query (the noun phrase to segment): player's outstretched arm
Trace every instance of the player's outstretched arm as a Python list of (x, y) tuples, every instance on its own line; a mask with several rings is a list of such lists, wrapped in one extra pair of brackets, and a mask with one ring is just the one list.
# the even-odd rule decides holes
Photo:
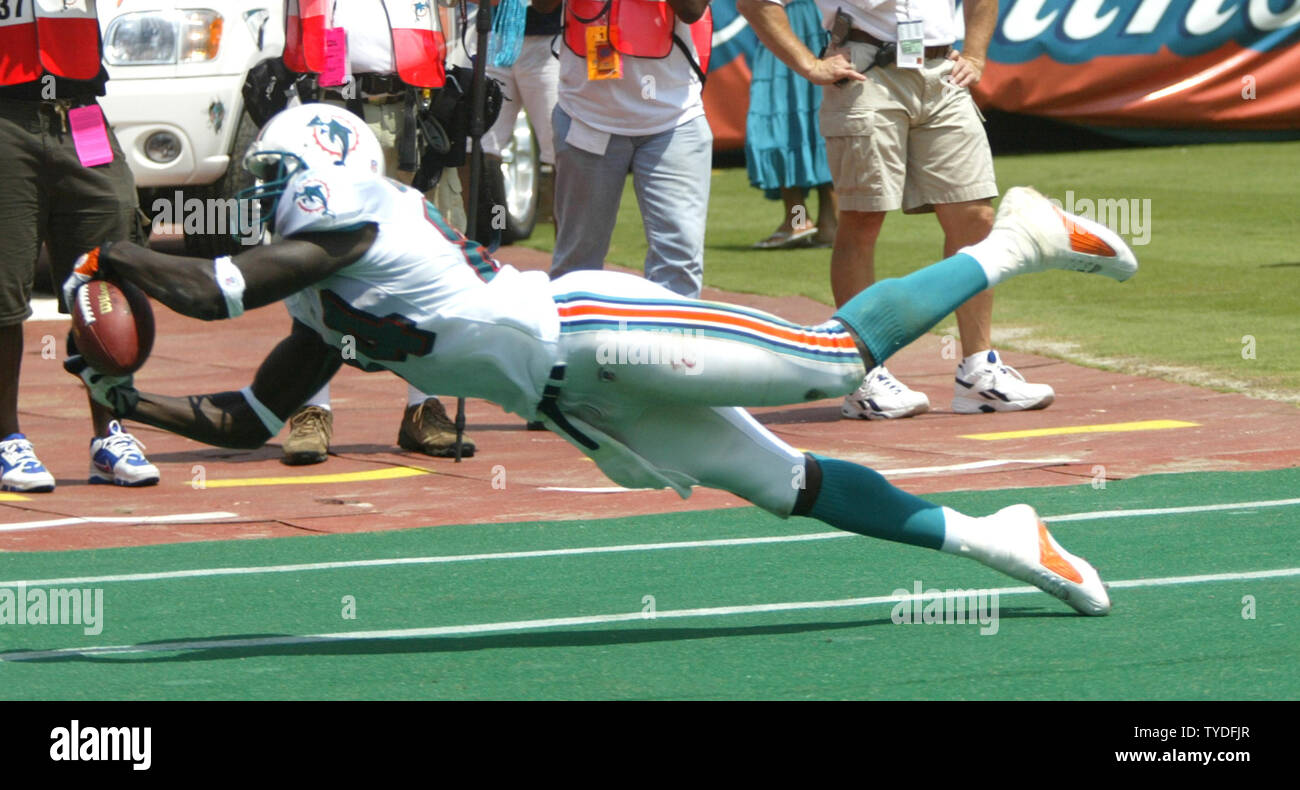
[(355, 262), (369, 249), (377, 234), (377, 225), (368, 223), (355, 229), (301, 234), (269, 245), (257, 246), (232, 258), (212, 260), (162, 254), (129, 242), (113, 243), (100, 248), (96, 261), (80, 261), (77, 268), (84, 280), (97, 275), (130, 282), (177, 313), (205, 320), (235, 317), (244, 311), (275, 302), (312, 284)]
[(285, 420), (336, 373), (342, 362), (340, 351), (327, 345), (315, 332), (296, 320), (290, 335), (280, 342), (262, 363), (251, 385), (243, 390), (178, 397), (135, 391), (129, 377), (110, 378), (86, 367), (77, 356), (64, 365), (84, 379), (94, 398), (113, 409), (116, 416), (142, 422), (210, 445), (250, 449), (259, 447), (278, 433)]

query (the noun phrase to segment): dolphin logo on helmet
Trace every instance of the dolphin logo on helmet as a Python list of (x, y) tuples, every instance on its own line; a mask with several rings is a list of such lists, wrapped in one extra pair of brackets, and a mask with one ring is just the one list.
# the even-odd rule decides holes
[(298, 206), (309, 213), (321, 213), (326, 216), (335, 216), (328, 206), (329, 194), (328, 188), (321, 180), (308, 178), (298, 186), (295, 192), (294, 199)]
[[(345, 165), (348, 154), (357, 145), (354, 141), (355, 135), (353, 129), (335, 117), (325, 121), (318, 115), (306, 124), (316, 130), (315, 139), (322, 149), (332, 154), (336, 154), (339, 158), (335, 164)], [(322, 133), (326, 136), (325, 140), (320, 139)]]
[[(284, 110), (269, 120), (243, 156), (243, 167), (260, 182), (236, 195), (241, 213), (251, 200), (260, 203), (260, 222), (272, 228), (277, 206), (291, 178), (302, 172), (342, 167), (351, 172), (373, 177), (383, 177), (385, 158), (378, 139), (362, 120), (341, 107), (320, 103), (310, 103)], [(294, 194), (295, 201), (305, 198), (310, 202), (299, 204), (305, 209), (328, 211), (326, 201), (316, 202), (320, 194)]]

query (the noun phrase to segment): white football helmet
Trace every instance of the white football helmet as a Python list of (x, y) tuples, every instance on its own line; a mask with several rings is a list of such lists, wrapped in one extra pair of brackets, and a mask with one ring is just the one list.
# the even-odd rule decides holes
[(290, 178), (300, 171), (342, 167), (360, 174), (381, 177), (385, 174), (384, 154), (377, 138), (362, 119), (343, 108), (323, 103), (310, 103), (287, 109), (274, 116), (262, 129), (243, 157), (243, 167), (258, 180), (258, 184), (237, 194), (236, 198), (261, 201), (261, 218), (264, 223), (274, 218), (275, 205)]

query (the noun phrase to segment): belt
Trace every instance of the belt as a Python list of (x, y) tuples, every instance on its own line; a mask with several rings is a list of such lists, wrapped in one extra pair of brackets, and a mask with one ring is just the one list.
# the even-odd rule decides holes
[[(845, 40), (869, 44), (879, 47), (883, 47), (886, 43), (864, 31), (856, 29), (851, 29)], [(925, 59), (944, 58), (951, 48), (949, 45), (937, 45), (933, 46), (925, 47), (924, 52)]]
[(404, 94), (405, 84), (395, 74), (381, 74), (367, 73), (359, 75), (359, 82), (362, 93), (368, 96), (380, 97), (386, 94), (398, 94), (400, 99), (400, 94)]
[(48, 100), (35, 100), (0, 98), (0, 116), (15, 122), (23, 123), (30, 132), (36, 133), (47, 127), (45, 121), (58, 122), (48, 125), (48, 131), (52, 132), (57, 131), (68, 132), (68, 113), (70, 109), (98, 104), (95, 97), (77, 97), (79, 98)]
[[(364, 73), (366, 74), (355, 75), (356, 85), (361, 96), (366, 102), (373, 104), (387, 104), (401, 102), (405, 97), (405, 84), (395, 75)], [(338, 98), (345, 98), (342, 93), (342, 86), (322, 87), (322, 95), (328, 95)]]

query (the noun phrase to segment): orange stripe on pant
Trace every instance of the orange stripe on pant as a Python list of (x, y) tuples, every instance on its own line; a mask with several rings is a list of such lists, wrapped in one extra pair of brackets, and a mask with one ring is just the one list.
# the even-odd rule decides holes
[(603, 304), (599, 305), (559, 305), (559, 314), (562, 319), (585, 316), (603, 316), (623, 318), (642, 318), (670, 320), (689, 323), (709, 321), (751, 330), (775, 339), (825, 348), (851, 350), (855, 348), (852, 338), (846, 331), (831, 335), (805, 331), (782, 329), (758, 320), (744, 318), (732, 313), (709, 309), (704, 307), (681, 310), (662, 308), (633, 308)]

